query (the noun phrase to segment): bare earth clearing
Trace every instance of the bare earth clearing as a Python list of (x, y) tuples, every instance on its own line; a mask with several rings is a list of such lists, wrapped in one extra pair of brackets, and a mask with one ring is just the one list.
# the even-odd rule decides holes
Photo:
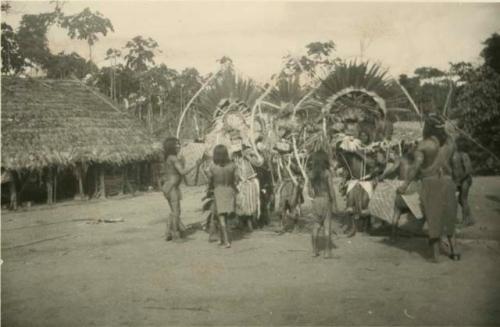
[[(454, 262), (444, 257), (440, 265), (426, 262), (426, 240), (422, 238), (402, 238), (395, 244), (386, 243), (383, 237), (370, 237), (359, 233), (354, 239), (336, 238), (335, 259), (310, 258), (310, 235), (303, 233), (279, 235), (270, 228), (254, 232), (234, 241), (232, 249), (223, 249), (207, 242), (207, 233), (198, 230), (182, 242), (164, 242), (163, 236), (168, 207), (160, 193), (89, 203), (72, 202), (51, 208), (41, 207), (15, 213), (2, 211), (2, 322), (4, 326), (74, 326), (257, 325), (487, 325), (500, 324), (500, 177), (474, 179), (471, 202), (478, 224), (463, 231), (461, 242), (462, 261)], [(199, 209), (203, 188), (184, 188), (183, 221), (187, 224), (200, 221)], [(125, 222), (89, 224), (90, 219), (116, 219), (123, 218)]]

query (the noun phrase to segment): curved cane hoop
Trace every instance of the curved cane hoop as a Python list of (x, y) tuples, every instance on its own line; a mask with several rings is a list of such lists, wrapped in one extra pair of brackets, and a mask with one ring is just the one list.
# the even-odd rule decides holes
[(212, 80), (214, 80), (221, 70), (219, 69), (216, 73), (211, 76), (192, 97), (182, 112), (180, 117), (179, 120), (176, 133), (176, 137), (179, 138), (181, 129), (182, 123), (187, 112), (194, 101), (208, 85)]
[(255, 118), (255, 114), (257, 107), (259, 107), (259, 111), (261, 110), (260, 106), (262, 101), (266, 98), (274, 87), (277, 79), (276, 78), (277, 75), (273, 75), (271, 79), (271, 81), (266, 89), (262, 95), (257, 99), (252, 107), (251, 113), (250, 126), (250, 134), (251, 132), (250, 142), (253, 150), (261, 162), (263, 159), (260, 154), (256, 146), (255, 141), (255, 132), (254, 128), (255, 124), (254, 122)]
[(347, 87), (334, 94), (328, 98), (325, 105), (321, 109), (324, 115), (328, 114), (331, 107), (339, 98), (350, 93), (359, 92), (367, 95), (373, 99), (379, 106), (382, 111), (383, 115), (385, 116), (387, 112), (386, 101), (376, 93), (363, 88)]

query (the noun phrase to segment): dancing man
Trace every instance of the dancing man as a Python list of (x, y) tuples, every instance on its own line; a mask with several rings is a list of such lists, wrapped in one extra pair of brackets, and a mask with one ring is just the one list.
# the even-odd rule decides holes
[(457, 252), (455, 234), (455, 230), (457, 210), (457, 200), (455, 194), (456, 186), (452, 178), (452, 171), (449, 164), (455, 148), (452, 138), (447, 135), (443, 118), (431, 112), (426, 118), (423, 130), (423, 139), (416, 148), (414, 155), (414, 169), (409, 172), (408, 178), (398, 190), (399, 194), (404, 194), (412, 180), (419, 175), (421, 179), (421, 190), (420, 195), (424, 213), (429, 229), (429, 241), (432, 251), (432, 261), (439, 262), (440, 240), (443, 235), (447, 236), (450, 248), (449, 257), (454, 260), (459, 260), (460, 256)]

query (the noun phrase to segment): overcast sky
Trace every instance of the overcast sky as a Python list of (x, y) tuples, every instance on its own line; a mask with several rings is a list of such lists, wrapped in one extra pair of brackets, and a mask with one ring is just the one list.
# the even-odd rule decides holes
[[(300, 54), (308, 42), (332, 40), (337, 44), (337, 55), (344, 58), (360, 56), (360, 40), (366, 40), (365, 58), (380, 61), (394, 75), (413, 72), (415, 68), (423, 66), (446, 68), (449, 62), (464, 61), (480, 62), (481, 42), (495, 32), (500, 33), (500, 3), (479, 4), (465, 3), (356, 3), (314, 2), (219, 2), (109, 1), (89, 2), (71, 1), (64, 4), (64, 13), (69, 14), (75, 13), (87, 7), (100, 12), (111, 20), (116, 31), (103, 38), (95, 45), (93, 58), (100, 65), (104, 64), (104, 53), (109, 47), (122, 48), (128, 40), (137, 35), (154, 38), (159, 44), (162, 53), (157, 55), (156, 61), (178, 70), (188, 67), (196, 67), (201, 73), (207, 73), (217, 68), (216, 59), (225, 55), (230, 57), (241, 72), (260, 81), (265, 81), (280, 69), (281, 58), (287, 54)], [(53, 28), (48, 35), (50, 48), (54, 53), (75, 51), (88, 59), (88, 50), (86, 42), (68, 39), (64, 31)], [(12, 2), (12, 12), (1, 18), (16, 27), (23, 14), (51, 11), (51, 5), (47, 2)]]

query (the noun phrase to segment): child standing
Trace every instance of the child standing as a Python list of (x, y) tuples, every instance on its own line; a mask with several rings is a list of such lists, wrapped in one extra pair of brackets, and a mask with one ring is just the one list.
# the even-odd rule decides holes
[(220, 227), (220, 245), (224, 245), (226, 248), (230, 248), (231, 244), (227, 228), (227, 219), (230, 214), (234, 213), (235, 209), (236, 181), (237, 180), (236, 167), (234, 163), (230, 160), (227, 148), (223, 145), (218, 145), (214, 148), (213, 157), (213, 164), (207, 171), (209, 179), (213, 186), (213, 191), (215, 203), (215, 211)]
[(312, 208), (314, 219), (314, 224), (312, 234), (312, 239), (313, 257), (319, 256), (319, 231), (323, 226), (326, 236), (327, 242), (324, 254), (324, 258), (330, 258), (332, 254), (331, 251), (333, 244), (331, 237), (331, 226), (332, 212), (336, 210), (336, 201), (332, 177), (330, 170), (330, 161), (326, 152), (318, 149), (311, 157), (311, 166), (309, 174), (310, 184), (309, 192), (312, 199)]

